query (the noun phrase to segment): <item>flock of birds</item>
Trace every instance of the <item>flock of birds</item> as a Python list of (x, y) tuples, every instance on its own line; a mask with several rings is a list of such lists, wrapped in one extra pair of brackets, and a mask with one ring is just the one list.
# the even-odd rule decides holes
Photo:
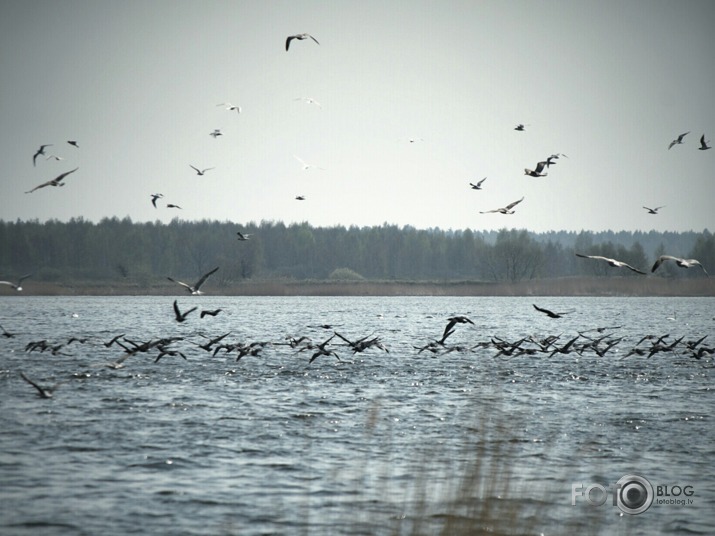
[[(142, 356), (148, 357), (155, 365), (166, 358), (195, 359), (190, 349), (201, 350), (210, 359), (231, 358), (238, 362), (245, 357), (263, 357), (268, 348), (285, 355), (279, 348), (286, 348), (291, 357), (306, 355), (308, 366), (320, 358), (335, 358), (337, 364), (355, 364), (354, 360), (344, 359), (346, 352), (352, 357), (372, 349), (385, 353), (391, 352), (381, 336), (371, 333), (358, 338), (347, 336), (329, 324), (306, 326), (312, 331), (298, 335), (286, 335), (280, 340), (243, 341), (230, 339), (231, 331), (210, 337), (200, 329), (189, 335), (172, 335), (144, 340), (138, 340), (121, 333), (105, 341), (95, 337), (72, 336), (63, 341), (32, 340), (25, 343), (24, 352), (73, 358), (72, 348), (79, 345), (90, 347), (91, 351), (82, 353), (84, 357), (91, 356), (99, 361), (89, 365), (90, 369), (75, 373), (70, 377), (51, 386), (41, 385), (21, 371), (20, 377), (34, 387), (40, 398), (52, 398), (56, 387), (73, 379), (84, 379), (92, 376), (91, 369), (100, 368), (116, 370), (123, 369)], [(460, 326), (476, 329), (475, 323), (466, 315), (448, 317), (440, 336), (412, 347), (417, 355), (425, 352), (435, 358), (455, 352), (463, 354), (493, 350), (492, 358), (514, 358), (522, 356), (552, 358), (557, 355), (596, 356), (600, 358), (620, 352), (620, 360), (635, 356), (651, 358), (657, 354), (667, 354), (699, 360), (715, 355), (715, 347), (706, 344), (707, 335), (687, 341), (684, 336), (674, 338), (669, 334), (658, 335), (652, 334), (645, 335), (623, 352), (617, 347), (629, 338), (616, 332), (624, 326), (609, 326), (577, 331), (575, 335), (562, 339), (561, 334), (538, 337), (531, 335), (514, 340), (493, 336), (485, 340), (453, 343), (449, 340)], [(197, 306), (181, 311), (176, 299), (173, 304), (176, 323), (184, 323)], [(535, 310), (555, 320), (576, 311), (555, 312), (533, 304)], [(19, 336), (0, 325), (0, 337), (12, 340)], [(224, 310), (200, 310), (200, 318), (215, 317)], [(109, 361), (104, 354), (111, 353), (116, 346), (120, 353)], [(571, 379), (584, 380), (589, 379), (571, 374)], [(327, 333), (318, 339), (315, 335), (315, 331)], [(468, 334), (463, 331), (461, 341), (467, 340)], [(237, 370), (231, 369), (226, 374), (235, 374)]]

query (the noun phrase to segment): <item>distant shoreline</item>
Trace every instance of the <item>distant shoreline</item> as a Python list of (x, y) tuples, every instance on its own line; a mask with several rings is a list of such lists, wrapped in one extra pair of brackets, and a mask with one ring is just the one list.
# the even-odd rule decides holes
[[(715, 296), (715, 278), (694, 278), (670, 279), (659, 277), (634, 277), (608, 277), (540, 279), (510, 283), (500, 283), (469, 281), (333, 281), (253, 280), (234, 284), (209, 281), (204, 288), (206, 295), (223, 296), (621, 296), (710, 297)], [(177, 285), (141, 285), (129, 282), (78, 282), (65, 284), (42, 282), (27, 280), (21, 294), (31, 296), (121, 296), (164, 295), (187, 296)], [(16, 291), (2, 287), (0, 291), (0, 297), (19, 295)]]

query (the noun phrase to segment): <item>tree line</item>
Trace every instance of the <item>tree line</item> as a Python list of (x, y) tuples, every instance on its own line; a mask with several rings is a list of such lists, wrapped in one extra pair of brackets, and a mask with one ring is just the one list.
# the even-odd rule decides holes
[[(605, 264), (575, 257), (575, 253), (616, 258), (648, 272), (658, 255), (666, 254), (699, 259), (709, 272), (715, 273), (715, 237), (709, 231), (676, 233), (591, 231), (535, 233), (522, 229), (490, 231), (423, 229), (386, 224), (369, 227), (314, 227), (306, 223), (287, 224), (271, 221), (242, 224), (214, 221), (133, 222), (129, 219), (107, 218), (95, 223), (78, 218), (67, 221), (0, 221), (0, 279), (6, 279), (31, 272), (35, 278), (49, 282), (114, 280), (121, 278), (148, 285), (171, 276), (190, 280), (219, 265), (221, 269), (214, 277), (220, 283), (228, 284), (254, 278), (409, 280), (460, 280), (514, 282), (528, 279), (579, 276), (637, 276), (628, 271), (614, 269)], [(682, 270), (667, 262), (656, 274), (665, 277), (702, 277), (702, 272)], [(236, 231), (249, 236), (248, 240), (238, 241)]]

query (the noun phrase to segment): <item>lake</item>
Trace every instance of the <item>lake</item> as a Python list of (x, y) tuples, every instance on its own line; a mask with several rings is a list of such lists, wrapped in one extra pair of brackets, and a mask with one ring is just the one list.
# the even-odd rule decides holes
[[(715, 526), (713, 355), (687, 349), (715, 347), (715, 298), (226, 297), (182, 295), (175, 297), (48, 297), (16, 296), (0, 298), (0, 324), (13, 336), (0, 338), (0, 534), (106, 535), (383, 534), (712, 534)], [(449, 317), (464, 315), (474, 323), (456, 323), (443, 344), (419, 350), (442, 338)], [(59, 384), (51, 399), (42, 398), (20, 373), (44, 387)], [(356, 353), (336, 332), (352, 342), (376, 339), (370, 348)], [(181, 324), (174, 319), (174, 298), (182, 312), (197, 307)], [(309, 341), (337, 354), (311, 357), (318, 349), (303, 349)], [(535, 310), (531, 304), (566, 314), (554, 319)], [(159, 339), (169, 339), (160, 358)], [(199, 314), (220, 309), (216, 316)]]

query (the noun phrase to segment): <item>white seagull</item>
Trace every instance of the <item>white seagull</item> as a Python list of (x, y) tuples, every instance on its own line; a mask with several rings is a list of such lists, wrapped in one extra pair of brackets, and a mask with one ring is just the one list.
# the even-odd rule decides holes
[(537, 167), (533, 170), (525, 168), (524, 174), (534, 177), (543, 177), (547, 176), (547, 173), (541, 173), (546, 165), (547, 167), (547, 161), (541, 161), (537, 163)]
[(683, 143), (683, 139), (690, 131), (687, 132), (679, 135), (676, 139), (671, 142), (668, 148), (669, 149), (671, 149), (674, 145)]
[(21, 292), (23, 289), (21, 285), (24, 280), (28, 278), (33, 274), (29, 273), (18, 278), (17, 283), (13, 283), (8, 281), (0, 281), (0, 285), (6, 285), (11, 287), (15, 289), (16, 291)]
[(231, 111), (235, 111), (239, 114), (242, 112), (241, 107), (236, 105), (230, 104), (232, 103), (226, 102), (228, 103), (222, 103), (215, 105), (218, 106), (225, 106), (227, 110)]
[(24, 193), (31, 193), (38, 189), (43, 188), (47, 186), (65, 186), (62, 182), (63, 179), (70, 174), (78, 170), (78, 168), (73, 169), (73, 170), (66, 172), (51, 180), (41, 184), (37, 186), (31, 190)]
[(487, 211), (480, 211), (481, 214), (492, 213), (510, 214), (514, 214), (516, 212), (511, 209), (524, 200), (524, 196), (521, 199), (516, 201), (509, 204), (505, 207), (491, 210)]
[(202, 286), (209, 276), (216, 272), (220, 268), (217, 267), (202, 276), (194, 285), (190, 285), (180, 281), (174, 279), (170, 277), (166, 278), (173, 282), (174, 282), (184, 287), (193, 295), (201, 295), (204, 293), (200, 291), (200, 287)]
[(307, 170), (313, 168), (317, 169), (324, 170), (325, 168), (312, 164), (307, 163), (299, 157), (295, 155), (293, 155), (295, 159), (299, 162), (304, 170)]
[(44, 144), (46, 145), (41, 145), (34, 155), (33, 156), (33, 165), (36, 165), (36, 160), (37, 156), (41, 155), (45, 155), (45, 148), (54, 145), (52, 144)]
[(609, 264), (610, 266), (618, 268), (627, 268), (632, 271), (642, 275), (646, 275), (646, 272), (641, 271), (622, 261), (618, 261), (618, 260), (601, 256), (592, 255), (585, 255), (577, 253), (576, 252), (576, 256), (583, 258), (598, 260), (603, 261)]
[(319, 108), (322, 109), (322, 105), (318, 102), (312, 98), (308, 97), (301, 97), (293, 99), (296, 101), (300, 100), (306, 102), (306, 103), (315, 105)]
[(471, 189), (477, 190), (481, 190), (482, 188), (481, 186), (483, 182), (488, 178), (486, 177), (484, 178), (476, 183), (476, 184), (470, 182)]
[(300, 34), (292, 35), (287, 37), (285, 45), (286, 51), (290, 50), (289, 49), (290, 43), (293, 39), (304, 40), (308, 38), (309, 38), (316, 42), (316, 44), (320, 44), (313, 36), (307, 33), (302, 33)]
[(695, 266), (699, 266), (703, 271), (705, 275), (709, 277), (708, 273), (699, 261), (695, 259), (684, 259), (668, 255), (661, 255), (655, 262), (650, 272), (655, 272), (662, 263), (666, 261), (674, 261), (679, 267), (686, 268), (690, 268)]

